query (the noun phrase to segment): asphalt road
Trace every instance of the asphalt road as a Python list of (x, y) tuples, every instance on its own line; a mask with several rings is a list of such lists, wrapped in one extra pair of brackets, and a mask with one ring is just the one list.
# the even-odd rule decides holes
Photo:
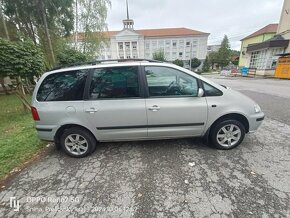
[[(256, 133), (247, 135), (244, 141), (238, 148), (228, 151), (219, 151), (204, 145), (197, 139), (168, 140), (158, 141), (112, 143), (101, 143), (94, 154), (88, 158), (78, 159), (70, 158), (56, 150), (52, 150), (49, 155), (34, 163), (15, 177), (0, 194), (0, 217), (25, 217), (77, 217), (81, 216), (90, 217), (226, 217), (290, 217), (290, 85), (290, 80), (252, 79), (233, 78), (229, 79), (213, 78), (219, 83), (224, 84), (241, 91), (258, 102), (266, 114), (266, 118), (260, 129)], [(10, 208), (10, 196), (19, 201), (19, 211), (17, 212)]]

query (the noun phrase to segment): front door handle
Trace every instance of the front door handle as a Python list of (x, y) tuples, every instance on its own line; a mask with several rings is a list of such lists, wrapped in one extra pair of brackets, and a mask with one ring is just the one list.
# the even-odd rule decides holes
[(85, 112), (90, 113), (94, 113), (98, 111), (98, 109), (91, 107), (93, 108), (86, 109)]
[(160, 110), (161, 108), (157, 105), (153, 105), (153, 106), (148, 108), (149, 110), (155, 112)]

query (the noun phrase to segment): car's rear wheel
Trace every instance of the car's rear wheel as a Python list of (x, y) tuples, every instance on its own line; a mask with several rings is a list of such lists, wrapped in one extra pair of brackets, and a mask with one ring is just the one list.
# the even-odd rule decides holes
[(79, 158), (84, 157), (89, 155), (95, 150), (96, 146), (96, 141), (95, 139), (90, 132), (82, 128), (76, 127), (74, 127), (69, 129), (65, 130), (61, 137), (60, 142), (62, 148), (65, 152), (67, 154), (72, 157), (77, 157)]
[(244, 138), (245, 134), (245, 128), (243, 124), (240, 121), (236, 120), (223, 120), (213, 127), (213, 128), (210, 133), (210, 135), (211, 141), (216, 148), (224, 150), (228, 150), (238, 146), (239, 145), (240, 145)]

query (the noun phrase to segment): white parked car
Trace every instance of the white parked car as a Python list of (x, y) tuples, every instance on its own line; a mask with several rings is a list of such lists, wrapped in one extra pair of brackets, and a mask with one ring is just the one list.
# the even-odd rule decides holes
[(210, 143), (219, 149), (231, 149), (239, 145), (243, 140), (246, 133), (257, 130), (264, 119), (264, 115), (259, 106), (254, 101), (240, 93), (217, 84), (190, 71), (172, 64), (146, 60), (115, 60), (86, 65), (54, 70), (43, 74), (36, 86), (33, 95), (32, 112), (39, 138), (44, 140), (53, 141), (69, 155), (75, 157), (83, 157), (89, 155), (95, 150), (97, 142), (110, 141), (145, 140), (191, 137), (206, 137)]

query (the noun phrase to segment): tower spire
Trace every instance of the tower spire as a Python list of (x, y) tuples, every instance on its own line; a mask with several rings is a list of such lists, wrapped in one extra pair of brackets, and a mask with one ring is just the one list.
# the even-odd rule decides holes
[(129, 13), (128, 0), (126, 0), (126, 6), (127, 18), (124, 20), (123, 21), (124, 29), (132, 29), (133, 31), (134, 27), (134, 22), (131, 18), (130, 20)]
[(128, 0), (126, 0), (126, 4), (127, 14), (127, 20), (129, 20), (129, 13), (128, 4)]

